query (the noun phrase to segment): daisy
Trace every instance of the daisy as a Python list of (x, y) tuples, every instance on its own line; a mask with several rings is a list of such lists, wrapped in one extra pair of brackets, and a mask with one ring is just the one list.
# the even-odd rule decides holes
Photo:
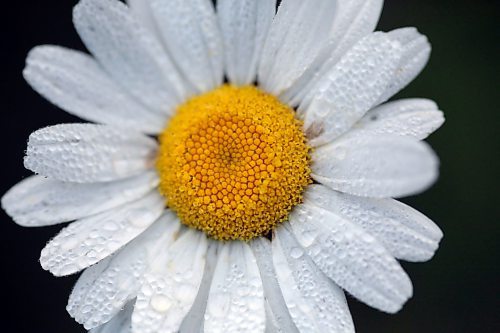
[(209, 0), (131, 0), (127, 5), (116, 0), (81, 0), (74, 10), (74, 26), (93, 57), (57, 46), (38, 46), (29, 53), (24, 76), (36, 91), (67, 112), (98, 124), (62, 124), (41, 129), (30, 135), (24, 164), (36, 174), (15, 185), (2, 199), (2, 207), (19, 225), (33, 227), (73, 221), (41, 250), (41, 267), (60, 277), (84, 270), (71, 295), (66, 310), (90, 332), (134, 333), (193, 332), (349, 332), (355, 331), (343, 291), (374, 308), (393, 314), (412, 296), (412, 283), (396, 260), (425, 261), (432, 257), (443, 234), (426, 216), (391, 198), (415, 194), (431, 186), (438, 174), (438, 158), (423, 140), (445, 121), (434, 102), (424, 99), (407, 99), (384, 103), (419, 74), (429, 58), (430, 44), (414, 27), (374, 33), (383, 0), (283, 0), (276, 12), (276, 0), (218, 0), (215, 8)]

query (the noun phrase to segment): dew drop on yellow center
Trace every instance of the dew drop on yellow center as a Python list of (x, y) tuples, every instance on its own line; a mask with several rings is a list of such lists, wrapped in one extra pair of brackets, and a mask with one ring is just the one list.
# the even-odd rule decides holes
[(167, 206), (176, 212), (184, 225), (201, 230), (216, 240), (246, 240), (265, 235), (281, 222), (286, 220), (291, 209), (301, 202), (304, 189), (310, 182), (309, 151), (300, 121), (295, 118), (293, 109), (283, 104), (276, 98), (252, 86), (238, 87), (225, 85), (210, 92), (192, 98), (179, 106), (160, 138), (160, 147), (156, 164), (160, 177), (159, 191), (166, 198)]

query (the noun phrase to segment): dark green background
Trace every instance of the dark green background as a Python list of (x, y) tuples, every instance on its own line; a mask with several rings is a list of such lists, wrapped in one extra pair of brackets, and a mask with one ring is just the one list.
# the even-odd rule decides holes
[[(403, 264), (412, 278), (415, 295), (397, 315), (386, 315), (350, 299), (351, 309), (358, 332), (500, 332), (499, 307), (500, 291), (498, 287), (499, 215), (498, 179), (500, 167), (498, 129), (500, 125), (499, 90), (499, 20), (500, 6), (495, 1), (427, 0), (392, 0), (387, 2), (378, 28), (385, 31), (404, 26), (415, 26), (430, 38), (433, 48), (431, 60), (424, 73), (397, 97), (425, 97), (434, 99), (445, 113), (447, 123), (428, 140), (441, 158), (441, 176), (437, 184), (424, 194), (403, 200), (431, 217), (446, 234), (433, 261), (421, 264)], [(2, 173), (0, 192), (4, 192), (29, 172), (23, 169), (22, 158), (29, 133), (43, 126), (77, 120), (45, 101), (30, 89), (21, 76), (25, 56), (30, 48), (39, 44), (53, 43), (83, 49), (71, 23), (71, 8), (77, 1), (46, 0), (32, 1), (12, 1), (2, 4), (2, 73), (1, 77), (2, 105), (1, 123)], [(3, 290), (2, 328), (3, 332), (34, 332), (67, 333), (84, 331), (65, 313), (65, 303), (76, 277), (57, 279), (42, 270), (38, 263), (39, 250), (61, 227), (27, 229), (17, 226), (2, 212), (0, 216)]]

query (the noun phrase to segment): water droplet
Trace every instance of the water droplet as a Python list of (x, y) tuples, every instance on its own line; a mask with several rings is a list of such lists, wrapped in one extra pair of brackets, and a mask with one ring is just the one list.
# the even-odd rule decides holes
[(150, 304), (154, 310), (158, 312), (163, 313), (169, 310), (172, 305), (172, 303), (168, 297), (164, 295), (158, 294), (154, 295), (153, 295), (150, 301)]
[(115, 231), (119, 230), (119, 228), (117, 224), (115, 222), (111, 221), (107, 221), (104, 225), (103, 228), (104, 230), (109, 231)]
[(130, 212), (127, 218), (130, 223), (134, 226), (140, 228), (142, 228), (148, 226), (151, 222), (151, 221), (147, 213), (148, 212), (143, 209), (135, 209), (131, 211)]
[(80, 243), (78, 238), (76, 235), (72, 235), (72, 236), (66, 238), (64, 242), (61, 245), (61, 249), (65, 251), (67, 251), (76, 248), (79, 243)]
[(295, 259), (296, 259), (300, 258), (303, 254), (304, 253), (302, 249), (298, 247), (294, 247), (296, 248), (291, 249), (290, 256)]
[(317, 232), (314, 230), (304, 230), (302, 234), (303, 235), (300, 235), (302, 245), (303, 245), (306, 247), (308, 247), (312, 245), (315, 241), (317, 236)]

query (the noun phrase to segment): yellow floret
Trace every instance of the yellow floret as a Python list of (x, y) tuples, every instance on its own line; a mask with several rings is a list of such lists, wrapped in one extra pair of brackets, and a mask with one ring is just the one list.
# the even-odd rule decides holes
[(175, 211), (185, 225), (201, 230), (217, 240), (246, 240), (265, 235), (279, 223), (286, 220), (291, 209), (301, 201), (304, 189), (310, 183), (309, 152), (305, 137), (301, 129), (302, 123), (294, 117), (294, 111), (274, 97), (252, 86), (238, 87), (225, 85), (217, 89), (190, 99), (179, 107), (160, 138), (160, 148), (156, 164), (160, 177), (160, 193), (165, 196), (168, 207)]

